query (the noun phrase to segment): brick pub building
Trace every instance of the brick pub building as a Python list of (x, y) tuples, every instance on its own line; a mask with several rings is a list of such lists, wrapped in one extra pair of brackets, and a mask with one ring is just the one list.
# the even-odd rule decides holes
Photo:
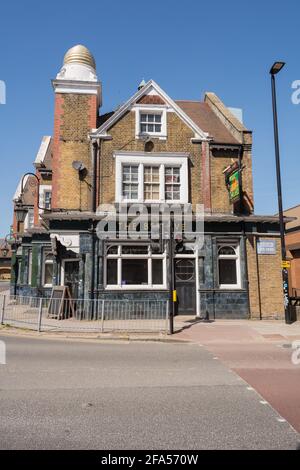
[[(18, 234), (13, 255), (12, 292), (22, 295), (49, 296), (54, 285), (69, 285), (74, 298), (141, 299), (169, 299), (172, 287), (177, 290), (176, 313), (215, 318), (283, 318), (283, 303), (280, 252), (279, 224), (278, 217), (255, 215), (253, 200), (252, 167), (252, 132), (245, 128), (237, 112), (226, 107), (214, 93), (205, 93), (204, 101), (174, 100), (152, 80), (141, 83), (136, 92), (119, 108), (106, 114), (101, 114), (102, 96), (101, 82), (97, 78), (94, 58), (84, 46), (75, 46), (66, 53), (61, 70), (52, 82), (55, 102), (53, 136), (44, 136), (34, 164), (39, 181), (32, 206), (25, 201), (31, 175), (25, 180), (23, 191), (20, 184), (14, 199), (16, 210), (21, 205), (29, 212), (22, 227), (14, 214), (14, 231)], [(170, 242), (167, 238), (154, 246), (150, 237), (135, 242), (124, 238), (120, 232), (101, 240), (96, 234), (97, 224), (105, 215), (96, 208), (124, 202), (150, 205), (162, 203), (188, 205), (194, 210), (197, 204), (204, 204), (204, 245), (194, 251), (183, 237), (180, 250), (170, 251)], [(39, 190), (39, 209), (36, 203)], [(173, 267), (173, 287), (171, 263)]]

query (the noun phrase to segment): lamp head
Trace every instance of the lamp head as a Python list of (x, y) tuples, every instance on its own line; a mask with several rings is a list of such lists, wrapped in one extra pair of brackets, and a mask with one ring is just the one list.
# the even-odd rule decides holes
[(285, 63), (285, 62), (280, 61), (276, 61), (272, 66), (270, 70), (270, 74), (273, 75), (275, 75), (280, 72), (283, 67), (284, 67)]

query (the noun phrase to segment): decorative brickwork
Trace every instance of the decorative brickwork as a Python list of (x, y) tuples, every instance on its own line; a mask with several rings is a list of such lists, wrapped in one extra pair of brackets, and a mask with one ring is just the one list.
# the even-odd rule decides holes
[(163, 105), (167, 104), (165, 102), (160, 96), (156, 95), (144, 95), (146, 96), (142, 96), (137, 102), (139, 104), (150, 104)]

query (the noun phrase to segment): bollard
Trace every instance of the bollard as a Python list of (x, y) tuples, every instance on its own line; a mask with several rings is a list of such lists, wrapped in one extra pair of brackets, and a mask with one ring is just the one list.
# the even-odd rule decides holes
[(102, 299), (101, 315), (101, 333), (103, 333), (104, 329), (104, 299)]
[(166, 325), (165, 327), (167, 335), (169, 331), (168, 330), (169, 320), (168, 322), (169, 318), (169, 301), (166, 301)]
[(42, 331), (41, 330), (42, 313), (42, 304), (43, 300), (44, 299), (40, 298), (39, 308), (38, 317), (38, 332)]

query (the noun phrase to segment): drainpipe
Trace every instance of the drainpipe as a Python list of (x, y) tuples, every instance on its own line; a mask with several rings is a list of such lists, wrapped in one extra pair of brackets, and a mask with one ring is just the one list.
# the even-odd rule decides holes
[(97, 206), (96, 208), (97, 202), (97, 164), (98, 148), (98, 144), (97, 140), (92, 140), (92, 197), (91, 210), (94, 214), (96, 212)]
[(242, 234), (243, 239), (244, 259), (245, 279), (246, 288), (247, 296), (248, 310), (248, 314), (249, 320), (251, 317), (251, 313), (250, 298), (249, 283), (248, 264), (247, 245), (247, 238), (246, 234), (245, 221), (243, 221), (243, 236)]
[(174, 215), (171, 215), (170, 220), (170, 227), (169, 250), (169, 271), (170, 293), (170, 298), (169, 321), (169, 330), (170, 334), (174, 334), (174, 313), (175, 301), (174, 294), (175, 296), (174, 289), (175, 289), (174, 282), (174, 245), (173, 241), (174, 235), (174, 218), (173, 220)]
[[(97, 207), (97, 164), (98, 148), (98, 144), (97, 140), (92, 140), (92, 184), (91, 207), (92, 216), (91, 225), (92, 244), (91, 255), (92, 260), (91, 265), (91, 289), (90, 296), (93, 301), (95, 294), (95, 235), (93, 215), (95, 214)], [(92, 302), (92, 314), (93, 316), (94, 306)]]
[(239, 184), (239, 211), (240, 215), (242, 213), (243, 205), (243, 200), (242, 181), (242, 177), (241, 173), (242, 169), (242, 161), (243, 151), (243, 147), (242, 144), (239, 150), (238, 160), (239, 170), (239, 174), (238, 178)]

